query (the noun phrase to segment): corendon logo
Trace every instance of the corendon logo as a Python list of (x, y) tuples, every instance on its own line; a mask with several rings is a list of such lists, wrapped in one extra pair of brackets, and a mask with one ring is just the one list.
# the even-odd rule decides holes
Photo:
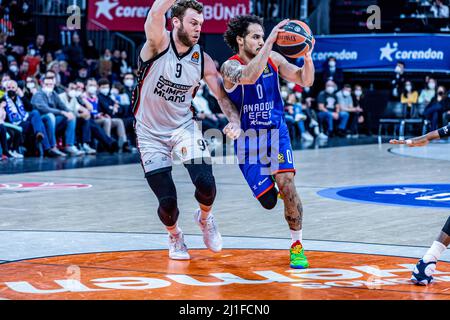
[(70, 190), (84, 188), (89, 188), (93, 186), (88, 184), (72, 183), (57, 183), (49, 182), (41, 183), (43, 182), (34, 183), (26, 182), (24, 183), (0, 183), (0, 191), (4, 190), (19, 191), (38, 191), (45, 190)]
[[(89, 2), (89, 10), (88, 14), (90, 19), (93, 19), (103, 24), (111, 30), (126, 31), (144, 31), (144, 23), (150, 9), (154, 1), (142, 0), (129, 1), (121, 0), (98, 0)], [(223, 33), (226, 28), (226, 22), (238, 15), (244, 15), (250, 12), (250, 2), (247, 0), (225, 0), (218, 3), (213, 0), (202, 0), (204, 7), (203, 13), (205, 20), (203, 31), (209, 33)]]

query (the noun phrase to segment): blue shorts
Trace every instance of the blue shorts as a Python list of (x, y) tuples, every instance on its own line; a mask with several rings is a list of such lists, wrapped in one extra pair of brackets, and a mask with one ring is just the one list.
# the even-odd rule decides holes
[(258, 198), (270, 190), (274, 185), (274, 175), (281, 172), (295, 172), (294, 159), (288, 129), (284, 123), (279, 129), (275, 129), (268, 131), (258, 130), (255, 135), (248, 137), (248, 134), (242, 136), (235, 141), (235, 152), (239, 162), (239, 166), (243, 174), (255, 197)]

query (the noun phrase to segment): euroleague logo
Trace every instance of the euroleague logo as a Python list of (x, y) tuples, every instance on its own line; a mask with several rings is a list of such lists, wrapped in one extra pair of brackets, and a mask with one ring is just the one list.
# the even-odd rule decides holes
[(216, 255), (207, 250), (192, 249), (190, 261), (174, 261), (167, 258), (167, 250), (127, 251), (69, 255), (8, 262), (0, 265), (0, 297), (4, 299), (183, 299), (268, 299), (398, 299), (431, 298), (450, 299), (450, 294), (447, 290), (450, 279), (450, 262), (440, 262), (434, 276), (436, 282), (426, 288), (413, 285), (410, 280), (410, 275), (418, 259), (366, 254), (312, 251), (307, 252), (311, 267), (307, 269), (289, 269), (289, 252), (285, 250), (226, 249)]
[(42, 182), (26, 182), (22, 183), (0, 183), (0, 192), (3, 191), (43, 191), (66, 190), (72, 190), (79, 189), (90, 188), (93, 186), (88, 184), (74, 183), (64, 183)]
[(404, 184), (400, 185), (386, 185), (364, 186), (351, 186), (325, 189), (318, 192), (320, 196), (337, 200), (352, 201), (366, 203), (370, 203), (401, 206), (428, 207), (437, 208), (450, 208), (450, 184)]

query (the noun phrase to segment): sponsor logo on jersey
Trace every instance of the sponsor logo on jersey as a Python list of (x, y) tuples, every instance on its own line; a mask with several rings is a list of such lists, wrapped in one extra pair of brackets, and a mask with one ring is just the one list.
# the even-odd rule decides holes
[(273, 75), (273, 74), (270, 69), (268, 65), (266, 65), (266, 66), (263, 73), (263, 78), (269, 77)]
[(187, 148), (186, 147), (182, 147), (181, 152), (183, 157), (187, 156)]
[(350, 186), (344, 187), (327, 189), (317, 192), (321, 196), (338, 200), (361, 202), (400, 206), (428, 207), (437, 208), (450, 208), (450, 184), (403, 184), (401, 185)]
[(191, 59), (191, 61), (198, 64), (200, 56), (199, 51), (198, 53), (197, 51), (193, 53)]
[(280, 164), (284, 164), (285, 162), (285, 158), (283, 154), (281, 153), (279, 153), (278, 156), (278, 161)]
[(166, 79), (162, 76), (160, 76), (156, 85), (153, 93), (159, 96), (165, 100), (176, 103), (182, 103), (186, 101), (186, 95), (188, 91), (193, 87), (191, 86), (179, 84), (174, 83)]

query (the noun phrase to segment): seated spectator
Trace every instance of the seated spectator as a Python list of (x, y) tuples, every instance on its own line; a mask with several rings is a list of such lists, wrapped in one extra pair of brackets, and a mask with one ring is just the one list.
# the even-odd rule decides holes
[(60, 82), (62, 86), (68, 86), (69, 83), (71, 79), (71, 74), (69, 70), (69, 66), (67, 62), (68, 61), (59, 61), (59, 74)]
[(391, 101), (400, 102), (400, 97), (402, 92), (403, 92), (406, 80), (405, 71), (405, 66), (404, 62), (400, 61), (397, 61), (397, 63), (394, 71), (395, 71), (394, 79), (391, 82), (391, 95), (390, 99)]
[(6, 109), (7, 121), (13, 125), (21, 127), (22, 130), (21, 135), (16, 135), (13, 144), (13, 150), (18, 154), (18, 148), (23, 142), (23, 140), (31, 140), (32, 144), (42, 143), (44, 154), (49, 157), (54, 157), (61, 156), (55, 145), (52, 146), (49, 141), (45, 126), (38, 111), (34, 110), (30, 102), (24, 94), (15, 81), (11, 80), (6, 83), (6, 88), (7, 92), (4, 98)]
[[(124, 152), (131, 152), (129, 145), (124, 122), (120, 117), (122, 111), (118, 103), (111, 99), (110, 94), (110, 83), (108, 79), (104, 78), (99, 80), (98, 84), (99, 88), (98, 99), (98, 110), (102, 113), (107, 116), (111, 119), (111, 129), (115, 129), (115, 132), (118, 138), (118, 142), (120, 150)], [(110, 136), (110, 134), (106, 133)]]
[(410, 118), (416, 116), (412, 113), (414, 112), (413, 108), (416, 103), (417, 105), (418, 97), (418, 93), (415, 89), (414, 91), (413, 88), (411, 81), (406, 81), (405, 83), (404, 90), (401, 95), (401, 99), (400, 101), (401, 103), (406, 105), (406, 112), (405, 116), (406, 118)]
[(352, 89), (350, 84), (345, 84), (342, 90), (338, 91), (336, 94), (337, 99), (342, 111), (347, 113), (349, 118), (349, 131), (350, 137), (358, 137), (358, 122), (362, 109), (358, 108), (353, 105)]
[(424, 107), (419, 108), (422, 110), (428, 105), (435, 96), (436, 94), (436, 80), (433, 78), (428, 78), (427, 84), (426, 82), (427, 87), (423, 89), (422, 90), (418, 99), (418, 103)]
[(335, 57), (329, 57), (324, 67), (323, 74), (323, 81), (326, 82), (330, 80), (334, 81), (339, 87), (343, 82), (343, 74), (341, 69), (337, 67), (337, 62)]
[(353, 94), (352, 99), (353, 97), (353, 106), (358, 109), (358, 113), (357, 126), (362, 125), (360, 124), (365, 124), (364, 131), (369, 135), (371, 135), (371, 128), (370, 117), (367, 109), (365, 106), (365, 97), (363, 93), (363, 90), (361, 85), (355, 85), (354, 87)]
[(446, 18), (448, 19), (450, 14), (449, 12), (449, 8), (448, 6), (444, 4), (442, 0), (435, 0), (433, 5), (430, 9), (430, 10), (435, 18)]
[(39, 89), (38, 83), (36, 79), (32, 77), (27, 77), (26, 80), (25, 86), (24, 93), (27, 99), (31, 101), (32, 97)]
[(4, 125), (6, 114), (5, 109), (6, 103), (7, 102), (3, 101), (0, 104), (0, 140), (1, 156), (1, 160), (3, 160), (14, 157), (9, 151), (7, 140), (7, 131)]
[(134, 123), (135, 119), (132, 110), (130, 97), (125, 90), (125, 87), (119, 82), (115, 82), (111, 90), (111, 94), (110, 96), (113, 101), (117, 102), (120, 106), (119, 118), (123, 120), (128, 138), (129, 141), (131, 141), (130, 145), (134, 145), (134, 141), (136, 141), (136, 139), (134, 127)]
[[(100, 144), (103, 149), (111, 153), (116, 153), (119, 149), (118, 144), (116, 140), (108, 136), (102, 126), (107, 122), (106, 127), (109, 128), (109, 133), (111, 126), (111, 119), (104, 117), (103, 119), (98, 111), (98, 99), (96, 95), (97, 88), (95, 79), (91, 79), (89, 83), (90, 93), (85, 92), (85, 86), (83, 81), (78, 81), (75, 83), (76, 87), (76, 92), (77, 102), (83, 107), (87, 109), (90, 113), (89, 124), (90, 130), (90, 138), (88, 135), (83, 139), (88, 142), (90, 147), (92, 144), (92, 138), (96, 139)], [(84, 134), (89, 134), (86, 130)]]
[(337, 100), (336, 93), (336, 85), (334, 81), (330, 80), (326, 82), (326, 86), (325, 90), (320, 92), (317, 98), (318, 110), (318, 115), (319, 123), (321, 126), (323, 134), (324, 123), (327, 124), (328, 136), (334, 136), (334, 122), (335, 120), (339, 122), (338, 130), (337, 134), (341, 137), (346, 136), (345, 131), (348, 120), (349, 114), (346, 112), (341, 112), (340, 106)]
[[(447, 113), (448, 110), (450, 110), (450, 101), (446, 94), (446, 90), (444, 86), (439, 86), (437, 90), (437, 94), (431, 101), (425, 109), (423, 115), (426, 119), (430, 121), (430, 130), (432, 131), (437, 129), (440, 127), (439, 120), (443, 114)], [(444, 125), (446, 121), (446, 118), (444, 118)]]
[(9, 64), (9, 68), (8, 73), (11, 79), (17, 81), (21, 80), (20, 77), (19, 68), (18, 64), (16, 60), (12, 60)]
[[(285, 106), (285, 117), (287, 125), (296, 125), (298, 128), (302, 139), (306, 141), (310, 141), (314, 140), (313, 136), (306, 130), (305, 125), (305, 121), (308, 117), (303, 113), (303, 109), (301, 101), (301, 94), (296, 93), (292, 93), (288, 95), (288, 97)], [(295, 137), (295, 135), (292, 136)]]
[(121, 75), (121, 71), (122, 63), (121, 54), (120, 50), (114, 50), (111, 60), (112, 64), (112, 70), (111, 68), (112, 73), (112, 77), (111, 81), (114, 82), (118, 81), (122, 78)]
[(77, 119), (77, 131), (81, 131), (79, 137), (81, 138), (77, 140), (81, 143), (81, 150), (90, 155), (96, 154), (96, 150), (91, 148), (89, 144), (91, 143), (91, 130), (89, 121), (91, 117), (90, 111), (79, 103), (77, 97), (78, 93), (76, 84), (70, 82), (65, 92), (59, 94), (61, 101), (69, 108), (72, 113)]
[(107, 48), (104, 52), (103, 56), (100, 58), (98, 71), (101, 78), (109, 78), (112, 74), (112, 60), (111, 62), (112, 56), (111, 51)]
[(120, 74), (121, 79), (128, 73), (132, 72), (132, 70), (128, 63), (128, 56), (126, 51), (122, 51), (121, 54), (121, 65), (120, 69), (121, 75)]
[(226, 123), (223, 118), (219, 118), (216, 114), (213, 113), (209, 107), (209, 103), (203, 95), (204, 93), (204, 89), (205, 85), (202, 83), (197, 92), (192, 102), (196, 112), (196, 118), (202, 122), (202, 131), (204, 132), (210, 129), (216, 129), (221, 130), (225, 127)]
[[(73, 156), (79, 156), (85, 153), (79, 150), (75, 145), (75, 140), (76, 118), (64, 104), (54, 90), (55, 88), (55, 79), (53, 78), (46, 77), (43, 84), (43, 88), (34, 95), (31, 101), (33, 105), (41, 114), (44, 124), (46, 125), (49, 136), (49, 140), (51, 147), (56, 146), (56, 134), (61, 131), (64, 131), (65, 145), (64, 151)], [(62, 151), (60, 156), (66, 156)]]

